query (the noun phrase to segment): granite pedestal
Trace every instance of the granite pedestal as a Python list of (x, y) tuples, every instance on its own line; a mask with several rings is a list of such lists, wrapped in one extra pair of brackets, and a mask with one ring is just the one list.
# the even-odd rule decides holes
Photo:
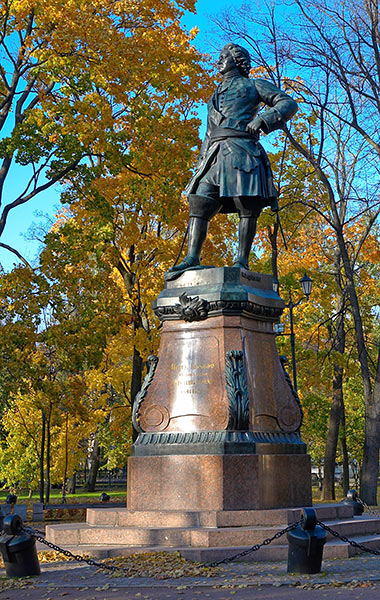
[(283, 311), (284, 302), (273, 290), (271, 276), (233, 268), (198, 268), (184, 273), (176, 280), (168, 282), (154, 305), (154, 310), (163, 323), (159, 356), (149, 358), (150, 368), (134, 407), (133, 420), (139, 434), (128, 460), (127, 508), (135, 511), (160, 510), (244, 510), (306, 506), (311, 505), (310, 460), (299, 432), (302, 414), (298, 399), (291, 386), (278, 357), (273, 326)]

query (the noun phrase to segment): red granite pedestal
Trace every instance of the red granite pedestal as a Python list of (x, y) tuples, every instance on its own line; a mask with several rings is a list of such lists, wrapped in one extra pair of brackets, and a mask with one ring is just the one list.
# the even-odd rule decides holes
[(183, 510), (187, 511), (271, 509), (272, 508), (310, 506), (312, 502), (310, 483), (310, 459), (308, 455), (274, 454), (262, 455), (186, 455), (131, 457), (128, 461), (128, 477), (127, 506), (129, 510), (139, 511), (156, 510)]

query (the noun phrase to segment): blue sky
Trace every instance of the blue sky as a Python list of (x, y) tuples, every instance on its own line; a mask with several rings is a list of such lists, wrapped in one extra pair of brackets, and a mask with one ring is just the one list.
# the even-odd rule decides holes
[[(60, 206), (60, 186), (39, 195), (33, 200), (17, 208), (10, 212), (1, 241), (15, 248), (32, 263), (39, 250), (39, 243), (26, 239), (27, 232), (33, 223), (37, 224), (45, 220), (38, 214), (47, 214), (52, 219)], [(240, 7), (244, 0), (212, 0), (198, 0), (196, 6), (197, 14), (187, 12), (182, 21), (185, 27), (189, 30), (196, 25), (200, 29), (194, 43), (199, 50), (205, 52), (211, 52), (207, 41), (211, 36), (212, 25), (208, 15), (217, 13), (225, 8)], [(8, 184), (12, 189), (12, 197), (19, 189), (21, 193), (25, 180), (25, 171), (20, 178), (18, 168), (14, 167), (10, 175), (10, 180)], [(8, 251), (0, 248), (0, 262), (5, 270), (10, 270), (17, 261), (16, 257)], [(203, 119), (206, 113), (201, 108), (199, 116)]]

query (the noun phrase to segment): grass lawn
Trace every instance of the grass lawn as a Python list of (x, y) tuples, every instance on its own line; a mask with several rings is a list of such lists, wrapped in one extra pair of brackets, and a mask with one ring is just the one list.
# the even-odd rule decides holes
[[(96, 502), (100, 502), (100, 494), (104, 491), (111, 497), (111, 501), (117, 502), (125, 501), (126, 497), (126, 491), (125, 487), (109, 489), (105, 486), (94, 492), (88, 492), (84, 490), (80, 490), (75, 494), (70, 494), (66, 495), (66, 503), (70, 504), (75, 503)], [(39, 496), (38, 492), (33, 493), (32, 499), (28, 498), (28, 490), (21, 490), (17, 495), (17, 503), (35, 503), (39, 502)], [(50, 504), (59, 504), (62, 498), (62, 494), (61, 490), (52, 490), (50, 496)], [(0, 503), (4, 503), (8, 494), (8, 490), (0, 491)]]
[(321, 492), (317, 486), (313, 486), (312, 491), (313, 504), (317, 504), (328, 503), (328, 504), (336, 502), (336, 503), (340, 503), (346, 497), (343, 494), (342, 490), (340, 487), (335, 489), (335, 496), (336, 496), (335, 500), (321, 500)]

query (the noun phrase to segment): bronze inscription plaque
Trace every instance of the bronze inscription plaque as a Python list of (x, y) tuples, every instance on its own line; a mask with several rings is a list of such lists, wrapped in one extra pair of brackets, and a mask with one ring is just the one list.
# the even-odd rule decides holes
[(228, 421), (228, 403), (226, 395), (224, 377), (224, 358), (221, 354), (218, 337), (211, 335), (200, 335), (195, 332), (189, 332), (188, 335), (174, 336), (163, 336), (160, 351), (160, 358), (154, 378), (141, 408), (141, 419), (144, 420), (144, 415), (152, 414), (165, 413), (166, 418), (156, 419), (155, 423), (151, 420), (145, 423), (148, 431), (180, 431), (215, 430), (224, 429)]

